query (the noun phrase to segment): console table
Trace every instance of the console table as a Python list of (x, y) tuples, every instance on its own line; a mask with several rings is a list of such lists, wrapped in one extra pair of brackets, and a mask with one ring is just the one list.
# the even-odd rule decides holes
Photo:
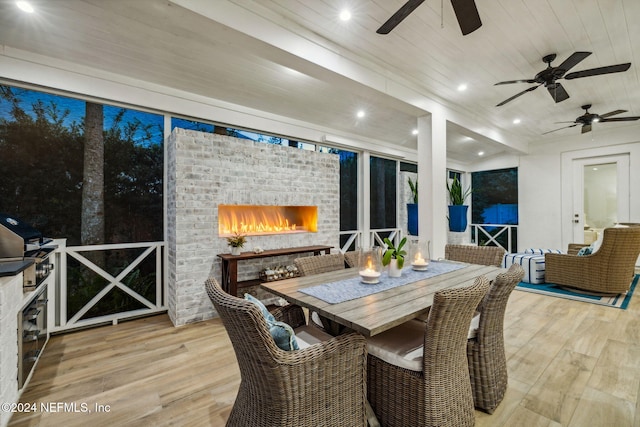
[(256, 285), (260, 284), (262, 280), (256, 279), (238, 282), (237, 278), (238, 266), (238, 261), (248, 260), (261, 258), (281, 256), (312, 252), (314, 255), (329, 254), (332, 246), (316, 245), (312, 246), (266, 250), (260, 253), (250, 252), (244, 252), (239, 255), (232, 255), (228, 253), (216, 255), (222, 259), (221, 272), (221, 287), (228, 293), (237, 297), (237, 292), (238, 288)]

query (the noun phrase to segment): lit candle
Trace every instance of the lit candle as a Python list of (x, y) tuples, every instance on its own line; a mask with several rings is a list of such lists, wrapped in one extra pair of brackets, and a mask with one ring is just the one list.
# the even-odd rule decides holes
[(412, 266), (414, 270), (426, 270), (428, 266), (428, 261), (424, 259), (420, 252), (417, 252), (412, 263)]
[(359, 271), (359, 275), (361, 276), (361, 281), (364, 283), (371, 284), (378, 283), (381, 273), (377, 271), (375, 271), (372, 267), (370, 262), (368, 267), (364, 269)]

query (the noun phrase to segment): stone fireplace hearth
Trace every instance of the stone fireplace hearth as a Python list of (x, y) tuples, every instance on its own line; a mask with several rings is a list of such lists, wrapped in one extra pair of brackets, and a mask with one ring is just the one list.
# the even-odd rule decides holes
[[(206, 319), (216, 315), (204, 289), (204, 282), (210, 274), (220, 281), (220, 263), (217, 253), (230, 253), (225, 238), (218, 233), (218, 205), (304, 206), (317, 208), (317, 231), (273, 234), (249, 235), (243, 251), (251, 251), (256, 247), (271, 249), (317, 245), (330, 245), (339, 248), (339, 159), (337, 155), (302, 150), (215, 134), (192, 131), (175, 128), (167, 143), (168, 176), (167, 181), (167, 240), (168, 262), (167, 270), (169, 315), (175, 326)], [(263, 267), (293, 263), (293, 257), (244, 261), (238, 279), (245, 280), (257, 277)]]

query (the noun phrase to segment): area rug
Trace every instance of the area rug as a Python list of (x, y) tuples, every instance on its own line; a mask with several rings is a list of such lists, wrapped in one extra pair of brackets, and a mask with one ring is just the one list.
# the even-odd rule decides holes
[(524, 282), (520, 282), (515, 289), (519, 290), (573, 300), (613, 307), (622, 309), (626, 309), (633, 294), (640, 277), (640, 275), (635, 275), (629, 291), (625, 294), (613, 295), (601, 295), (591, 294), (587, 292), (575, 292), (559, 285), (549, 283), (539, 284), (533, 284)]

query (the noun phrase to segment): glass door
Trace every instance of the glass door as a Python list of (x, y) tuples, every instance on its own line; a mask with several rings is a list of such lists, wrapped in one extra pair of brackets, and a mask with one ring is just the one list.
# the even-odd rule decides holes
[(573, 215), (573, 242), (578, 243), (585, 243), (590, 244), (600, 236), (604, 228), (612, 226), (619, 222), (627, 222), (629, 217), (629, 157), (626, 153), (621, 155), (574, 160)]

